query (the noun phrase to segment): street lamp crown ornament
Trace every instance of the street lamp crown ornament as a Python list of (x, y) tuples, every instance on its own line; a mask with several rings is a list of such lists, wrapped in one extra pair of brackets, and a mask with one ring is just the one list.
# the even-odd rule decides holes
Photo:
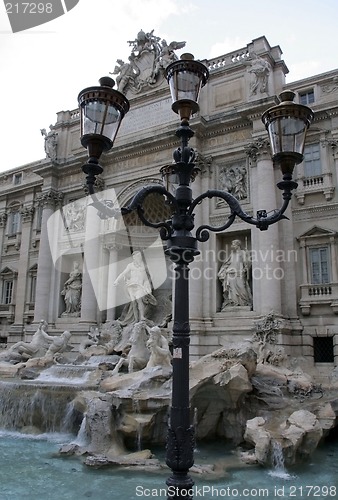
[(282, 171), (283, 175), (291, 179), (293, 171), (295, 165), (303, 162), (303, 154), (306, 135), (308, 129), (313, 119), (314, 115), (312, 111), (309, 107), (294, 103), (295, 93), (291, 90), (285, 90), (279, 95), (280, 103), (264, 112), (262, 116), (262, 120), (269, 135), (272, 153), (273, 162), (279, 165)]

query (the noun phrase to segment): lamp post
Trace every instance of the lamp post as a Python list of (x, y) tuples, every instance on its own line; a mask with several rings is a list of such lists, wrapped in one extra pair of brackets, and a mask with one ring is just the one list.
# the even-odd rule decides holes
[[(211, 231), (220, 232), (229, 228), (237, 217), (262, 230), (268, 229), (269, 225), (286, 218), (284, 214), (297, 184), (291, 179), (294, 166), (302, 161), (304, 144), (306, 132), (313, 118), (313, 113), (309, 108), (293, 102), (295, 94), (288, 90), (280, 95), (281, 103), (267, 110), (261, 117), (270, 137), (273, 161), (280, 166), (284, 178), (276, 185), (282, 192), (283, 203), (281, 207), (268, 214), (265, 210), (259, 210), (255, 218), (244, 211), (235, 197), (226, 191), (209, 190), (193, 199), (190, 180), (196, 175), (195, 152), (188, 144), (194, 133), (189, 124), (190, 117), (199, 110), (198, 101), (200, 89), (206, 84), (209, 74), (207, 69), (201, 62), (195, 61), (191, 54), (184, 54), (180, 59), (170, 64), (165, 70), (173, 101), (172, 108), (180, 117), (181, 123), (175, 133), (182, 143), (173, 153), (174, 161), (166, 171), (176, 176), (178, 185), (173, 196), (162, 184), (142, 187), (128, 206), (121, 209), (123, 215), (135, 210), (145, 225), (160, 229), (161, 238), (166, 244), (166, 252), (175, 265), (173, 331), (173, 349), (172, 396), (166, 448), (166, 462), (172, 472), (166, 483), (168, 487), (168, 499), (193, 499), (193, 482), (188, 472), (194, 462), (193, 453), (195, 441), (194, 427), (191, 423), (189, 396), (189, 348), (190, 336), (189, 313), (189, 265), (198, 253), (198, 243), (207, 241)], [(102, 78), (100, 87), (87, 88), (79, 94), (79, 101), (81, 120), (81, 142), (88, 150), (89, 159), (82, 169), (86, 173), (89, 191), (102, 218), (116, 217), (117, 213), (110, 202), (101, 202), (96, 198), (94, 190), (95, 176), (103, 171), (99, 163), (101, 153), (111, 148), (122, 119), (129, 108), (128, 100), (119, 92), (113, 89), (114, 82), (109, 78)], [(230, 208), (230, 215), (221, 226), (202, 225), (192, 234), (194, 227), (194, 209), (205, 199), (214, 197), (222, 198)], [(172, 208), (172, 215), (169, 220), (153, 223), (146, 218), (143, 208), (146, 198), (153, 193), (163, 195)], [(272, 185), (266, 189), (275, 189)]]

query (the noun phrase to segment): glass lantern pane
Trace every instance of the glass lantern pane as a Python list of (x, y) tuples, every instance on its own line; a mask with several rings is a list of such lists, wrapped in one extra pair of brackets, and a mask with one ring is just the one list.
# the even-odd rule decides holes
[(298, 118), (290, 117), (280, 117), (269, 124), (269, 133), (272, 150), (272, 154), (274, 155), (281, 152), (295, 152), (303, 154), (306, 124)]
[(201, 81), (200, 76), (193, 73), (185, 71), (181, 72), (176, 72), (170, 80), (170, 87), (173, 101), (187, 99), (197, 102), (199, 93), (201, 86)]
[(89, 134), (99, 134), (109, 138), (115, 137), (121, 117), (121, 113), (112, 106), (103, 102), (97, 101), (91, 101), (84, 106), (83, 113), (83, 126), (82, 135)]

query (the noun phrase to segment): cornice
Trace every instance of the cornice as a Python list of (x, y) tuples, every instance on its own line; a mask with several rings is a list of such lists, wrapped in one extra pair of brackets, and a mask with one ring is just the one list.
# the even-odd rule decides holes
[(321, 213), (323, 217), (331, 217), (333, 218), (337, 216), (338, 210), (338, 203), (333, 203), (331, 204), (320, 205), (312, 206), (304, 206), (301, 208), (292, 209), (292, 213), (295, 221), (299, 220), (312, 219), (311, 214), (316, 215)]

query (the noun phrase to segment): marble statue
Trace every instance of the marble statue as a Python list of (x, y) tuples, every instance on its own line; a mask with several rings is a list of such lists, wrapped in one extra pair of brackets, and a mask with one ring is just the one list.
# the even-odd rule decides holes
[(69, 341), (71, 335), (67, 330), (60, 336), (52, 336), (48, 334), (46, 330), (48, 325), (45, 320), (41, 320), (37, 330), (34, 334), (31, 341), (29, 342), (20, 341), (16, 343), (7, 350), (0, 354), (0, 361), (4, 361), (13, 363), (17, 363), (28, 360), (32, 358), (42, 358), (48, 354), (48, 358), (52, 360), (55, 354), (64, 350)]
[(82, 275), (80, 271), (79, 264), (76, 260), (73, 264), (73, 269), (69, 275), (68, 279), (65, 281), (63, 291), (62, 289), (61, 294), (64, 298), (66, 309), (62, 316), (80, 316), (81, 304), (82, 278)]
[(145, 321), (140, 321), (134, 325), (130, 338), (129, 342), (131, 346), (130, 350), (125, 358), (122, 356), (114, 369), (112, 373), (114, 375), (119, 372), (119, 371), (122, 366), (128, 366), (128, 372), (130, 373), (136, 370), (141, 370), (146, 366), (150, 356), (147, 346), (148, 337), (147, 326)]
[(57, 157), (57, 135), (58, 135), (55, 131), (53, 125), (50, 125), (50, 130), (47, 134), (46, 129), (40, 129), (41, 133), (44, 137), (44, 150), (45, 148), (46, 157), (50, 158), (53, 161), (55, 161)]
[(252, 53), (252, 58), (250, 63), (251, 65), (249, 72), (253, 74), (253, 79), (250, 87), (251, 95), (255, 95), (259, 92), (260, 93), (266, 93), (268, 90), (268, 80), (271, 69), (270, 63), (264, 59), (260, 57), (255, 53)]
[(238, 240), (233, 240), (231, 246), (231, 252), (229, 256), (222, 265), (218, 273), (218, 277), (222, 283), (223, 293), (223, 297), (222, 312), (229, 306), (252, 306), (252, 296), (249, 284), (250, 260), (246, 251), (241, 248), (241, 242)]
[(272, 311), (260, 320), (255, 322), (254, 325), (253, 341), (257, 343), (257, 363), (265, 364), (266, 363), (278, 366), (285, 360), (285, 355), (283, 347), (276, 347), (278, 334), (281, 330), (281, 321), (275, 317), (274, 311)]
[(186, 42), (178, 42), (174, 41), (168, 44), (166, 41), (154, 35), (153, 31), (146, 33), (141, 29), (134, 40), (127, 41), (132, 50), (127, 63), (118, 58), (117, 65), (111, 74), (117, 75), (116, 79), (117, 85), (119, 91), (125, 93), (129, 91), (133, 93), (138, 93), (145, 89), (159, 85), (164, 79), (164, 70), (169, 64), (177, 59), (175, 51), (184, 47)]
[(156, 305), (157, 301), (153, 295), (146, 269), (144, 265), (142, 255), (140, 251), (135, 251), (132, 255), (133, 260), (117, 278), (114, 283), (115, 287), (122, 281), (124, 282), (125, 288), (130, 300), (129, 310), (126, 314), (124, 320), (125, 323), (138, 322), (146, 319), (146, 304)]
[(122, 332), (122, 326), (118, 320), (116, 320), (103, 325), (101, 332), (98, 327), (91, 327), (89, 332), (87, 338), (80, 343), (79, 350), (80, 355), (85, 358), (89, 358), (95, 355), (111, 355), (115, 350), (115, 348), (121, 340)]
[(157, 366), (166, 367), (171, 367), (171, 355), (168, 341), (166, 337), (158, 326), (154, 326), (148, 330), (149, 334), (149, 338), (146, 344), (150, 352), (150, 357), (148, 362), (145, 368), (149, 368)]
[(136, 65), (133, 62), (135, 56), (130, 55), (128, 59), (129, 62), (127, 63), (120, 59), (116, 60), (117, 64), (114, 69), (113, 75), (118, 75), (116, 79), (117, 87), (120, 92), (124, 92), (128, 84), (132, 85), (132, 86), (136, 87), (135, 80), (139, 73), (140, 72)]
[(43, 358), (44, 359), (48, 361), (56, 361), (58, 355), (66, 350), (70, 339), (71, 337), (71, 333), (67, 330), (66, 330), (59, 336), (54, 336), (52, 342), (49, 347)]
[(157, 61), (156, 62), (156, 67), (155, 74), (161, 68), (165, 69), (171, 63), (178, 59), (177, 54), (176, 56), (175, 50), (181, 49), (185, 46), (186, 42), (178, 42), (174, 41), (169, 44), (169, 46), (164, 38), (161, 42), (161, 51)]

